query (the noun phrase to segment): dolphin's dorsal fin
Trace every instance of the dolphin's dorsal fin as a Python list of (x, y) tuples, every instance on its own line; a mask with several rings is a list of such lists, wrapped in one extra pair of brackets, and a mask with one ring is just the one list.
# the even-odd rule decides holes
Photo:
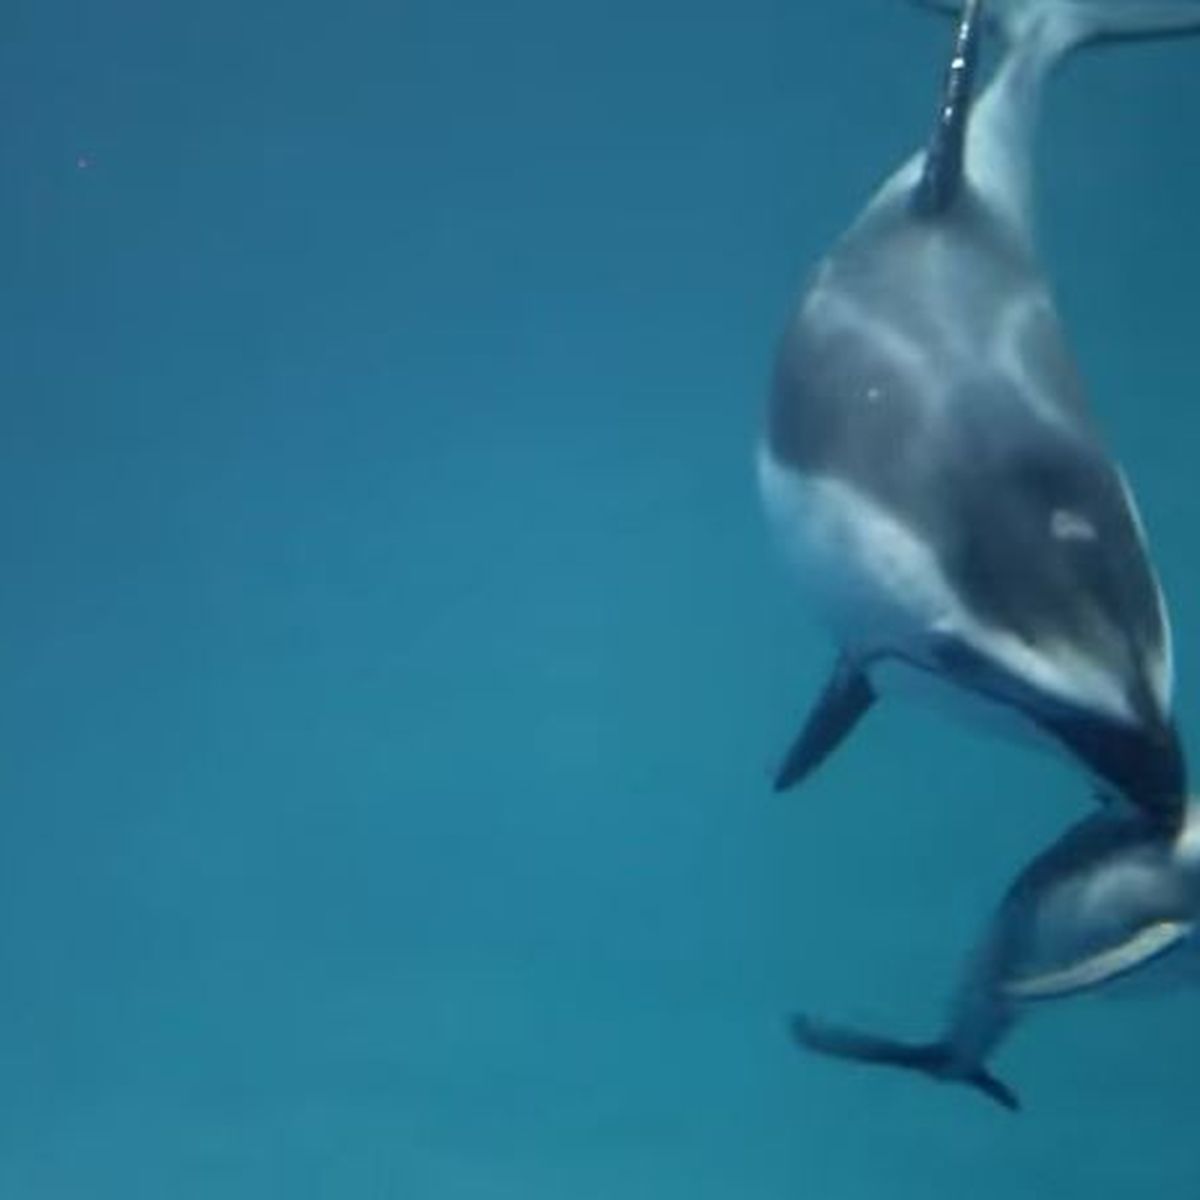
[(913, 196), (914, 209), (922, 216), (933, 217), (946, 211), (959, 194), (964, 170), (964, 148), (978, 58), (982, 21), (983, 0), (966, 0), (959, 20), (952, 54), (943, 85), (937, 121), (928, 145), (921, 176)]
[(822, 763), (847, 736), (874, 703), (876, 695), (860, 665), (843, 655), (839, 659), (823, 691), (815, 703), (803, 727), (789, 749), (774, 781), (775, 791), (783, 791), (799, 783)]
[(1192, 932), (1193, 923), (1179, 920), (1163, 920), (1147, 924), (1124, 942), (1062, 968), (1008, 982), (1003, 989), (1009, 999), (1021, 1001), (1056, 998), (1100, 985), (1131, 971), (1170, 950)]

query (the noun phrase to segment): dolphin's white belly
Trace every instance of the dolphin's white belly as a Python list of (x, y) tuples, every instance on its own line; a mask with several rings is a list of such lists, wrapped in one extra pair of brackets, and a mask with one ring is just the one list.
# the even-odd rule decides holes
[(909, 696), (963, 720), (1020, 741), (1037, 740), (1036, 727), (1011, 706), (999, 705), (948, 680), (931, 665), (923, 670), (929, 632), (951, 626), (957, 603), (929, 550), (899, 524), (838, 480), (806, 477), (776, 462), (766, 447), (761, 448), (758, 461), (760, 487), (769, 522), (791, 572), (810, 607), (846, 652), (868, 658), (880, 652), (891, 652), (868, 670), (877, 693)]
[(768, 520), (788, 566), (807, 601), (845, 650), (866, 656), (878, 650), (904, 648), (917, 655), (921, 638), (953, 618), (955, 600), (929, 550), (879, 507), (858, 496), (852, 488), (834, 478), (803, 475), (777, 462), (768, 447), (762, 446), (758, 456), (759, 487)]
[(893, 684), (907, 691), (947, 693), (954, 708), (961, 709), (965, 703), (990, 726), (1000, 706), (966, 694), (965, 689), (939, 685), (936, 666), (928, 658), (931, 638), (956, 639), (1025, 684), (1035, 693), (1121, 720), (1130, 719), (1127, 699), (1115, 680), (1068, 645), (1033, 646), (1005, 628), (986, 623), (967, 608), (944, 573), (934, 551), (880, 505), (837, 477), (801, 473), (778, 461), (765, 444), (758, 451), (759, 488), (770, 526), (803, 596), (845, 651), (863, 659), (889, 652), (930, 671), (899, 668), (872, 674), (872, 682), (886, 691)]

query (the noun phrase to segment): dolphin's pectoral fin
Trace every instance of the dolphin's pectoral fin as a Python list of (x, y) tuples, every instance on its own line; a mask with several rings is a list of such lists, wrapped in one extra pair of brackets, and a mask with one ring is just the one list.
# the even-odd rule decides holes
[(928, 145), (922, 174), (913, 197), (914, 208), (921, 215), (931, 217), (944, 213), (957, 197), (963, 177), (965, 141), (979, 50), (980, 30), (982, 22), (982, 0), (966, 0), (962, 10), (952, 54), (943, 86), (936, 125)]
[(964, 1072), (955, 1068), (954, 1058), (949, 1046), (943, 1042), (910, 1043), (893, 1040), (817, 1021), (798, 1014), (791, 1019), (790, 1028), (794, 1040), (803, 1048), (821, 1055), (867, 1064), (886, 1066), (914, 1071), (944, 1082), (957, 1082), (972, 1086), (1006, 1109), (1016, 1112), (1020, 1107), (1019, 1099), (1014, 1091), (980, 1064)]
[(863, 670), (844, 656), (839, 659), (831, 676), (802, 729), (790, 748), (775, 778), (774, 785), (776, 791), (783, 791), (797, 784), (818, 767), (848, 735), (874, 703), (876, 694)]
[(1176, 946), (1193, 931), (1193, 923), (1184, 921), (1162, 920), (1147, 924), (1124, 942), (1064, 967), (1009, 982), (1004, 985), (1005, 996), (1013, 1000), (1036, 1000), (1054, 998), (1098, 986), (1142, 966)]

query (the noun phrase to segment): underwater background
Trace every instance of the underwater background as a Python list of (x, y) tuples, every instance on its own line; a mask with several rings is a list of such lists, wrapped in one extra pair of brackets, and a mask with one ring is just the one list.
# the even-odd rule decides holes
[[(970, 942), (1015, 871), (1093, 802), (1071, 769), (914, 708), (884, 706), (804, 790), (776, 798), (769, 778), (833, 655), (778, 564), (759, 514), (751, 464), (774, 341), (806, 273), (888, 170), (926, 135), (951, 29), (899, 0), (274, 2), (12, 1), (0, 45), (3, 354), (0, 362), (0, 1197), (16, 1200), (363, 1197), (414, 1200), (737, 1200), (1131, 1195), (1134, 1188), (1194, 1190), (1199, 1180), (1200, 990), (1052, 1005), (1022, 1027), (994, 1064), (1027, 1105), (1015, 1120), (965, 1090), (800, 1056), (786, 1037), (784, 1017), (798, 1006), (903, 1036), (931, 1036)], [(1200, 756), (1200, 614), (1197, 533), (1200, 42), (1080, 54), (1050, 89), (1039, 155), (1043, 247), (1103, 426), (1133, 479), (1174, 614), (1182, 730)]]

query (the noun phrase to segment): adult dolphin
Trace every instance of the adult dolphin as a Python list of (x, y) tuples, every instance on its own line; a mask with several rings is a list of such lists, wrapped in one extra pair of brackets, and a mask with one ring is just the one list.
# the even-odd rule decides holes
[(1105, 986), (1188, 944), (1195, 950), (1197, 921), (1200, 916), (1200, 806), (1191, 806), (1177, 834), (1166, 834), (1135, 814), (1097, 813), (1077, 825), (1022, 871), (995, 914), (966, 969), (942, 1038), (928, 1043), (905, 1043), (833, 1025), (804, 1016), (793, 1018), (792, 1034), (803, 1047), (826, 1056), (917, 1071), (940, 1081), (969, 1084), (1010, 1110), (1020, 1107), (1015, 1092), (988, 1070), (987, 1062), (1024, 1011), (1034, 1004)]
[(777, 774), (776, 787), (792, 786), (822, 762), (889, 686), (917, 683), (1048, 742), (1088, 768), (1104, 795), (1122, 797), (1166, 826), (1179, 819), (1186, 790), (1184, 758), (1172, 717), (1172, 657), (1167, 613), (1130, 490), (1101, 442), (1033, 244), (1031, 144), (1044, 83), (1068, 50), (1092, 41), (1172, 36), (1200, 28), (1200, 0), (993, 0), (990, 10), (1007, 50), (977, 104), (971, 100), (985, 5), (971, 0), (962, 9), (935, 129), (929, 143), (887, 181), (821, 265), (782, 341), (759, 463), (761, 492), (771, 524), (838, 642), (840, 654), (831, 678)]

